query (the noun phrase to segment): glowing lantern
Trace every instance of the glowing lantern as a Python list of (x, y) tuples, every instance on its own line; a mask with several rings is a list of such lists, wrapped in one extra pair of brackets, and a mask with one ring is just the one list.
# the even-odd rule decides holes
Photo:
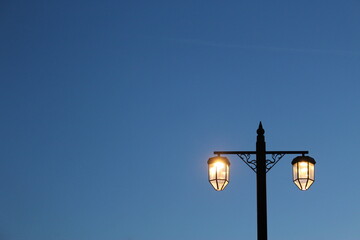
[(229, 182), (229, 170), (230, 164), (229, 160), (225, 157), (222, 157), (219, 156), (215, 157), (209, 158), (208, 163), (208, 171), (209, 181), (216, 191), (220, 191), (224, 189), (227, 185)]
[(293, 180), (299, 189), (304, 191), (308, 189), (312, 185), (315, 180), (315, 165), (316, 163), (314, 159), (308, 156), (299, 156), (295, 158), (294, 158), (292, 162), (293, 168)]

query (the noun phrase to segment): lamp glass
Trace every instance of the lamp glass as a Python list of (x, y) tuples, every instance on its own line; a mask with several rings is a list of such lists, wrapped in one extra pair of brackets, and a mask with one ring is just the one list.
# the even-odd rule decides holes
[(229, 160), (225, 157), (222, 157), (218, 156), (216, 157), (210, 158), (208, 161), (208, 171), (209, 181), (216, 191), (220, 191), (225, 189), (225, 188), (229, 182), (229, 176), (230, 164)]
[(308, 156), (299, 156), (294, 159), (292, 163), (293, 165), (293, 180), (296, 185), (299, 189), (304, 191), (310, 188), (310, 187), (313, 183), (315, 180), (315, 163), (316, 163), (314, 159)]

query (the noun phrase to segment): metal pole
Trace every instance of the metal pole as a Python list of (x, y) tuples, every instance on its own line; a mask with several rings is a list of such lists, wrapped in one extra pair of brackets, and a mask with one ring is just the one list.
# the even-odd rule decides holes
[(266, 184), (266, 147), (264, 134), (265, 132), (262, 126), (262, 124), (260, 121), (259, 127), (257, 131), (256, 154), (256, 165), (257, 187), (257, 234), (258, 240), (267, 240), (267, 207)]

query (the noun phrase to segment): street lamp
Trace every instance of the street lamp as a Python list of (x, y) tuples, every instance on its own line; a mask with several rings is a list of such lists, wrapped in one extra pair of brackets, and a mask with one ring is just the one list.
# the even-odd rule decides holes
[[(208, 159), (208, 171), (209, 181), (216, 191), (223, 191), (229, 182), (230, 171), (230, 162), (226, 157), (222, 157), (219, 155), (238, 155), (242, 161), (248, 165), (256, 174), (257, 192), (257, 234), (258, 240), (267, 240), (267, 208), (266, 185), (266, 173), (274, 166), (278, 163), (281, 158), (287, 154), (301, 154), (301, 156), (295, 157), (292, 162), (293, 168), (293, 181), (299, 189), (305, 191), (312, 185), (315, 180), (315, 160), (309, 156), (305, 156), (309, 151), (266, 151), (266, 146), (264, 134), (265, 132), (260, 121), (257, 133), (256, 151), (215, 151), (216, 156)], [(270, 160), (266, 158), (267, 153), (271, 155), (272, 159)], [(256, 160), (250, 160), (252, 155), (256, 155)]]
[(292, 162), (293, 168), (293, 182), (297, 185), (299, 189), (304, 191), (308, 189), (312, 185), (315, 180), (315, 167), (316, 161), (312, 158), (308, 156), (297, 156), (299, 157), (294, 158)]
[(224, 189), (229, 182), (229, 172), (230, 164), (229, 160), (225, 157), (224, 157), (216, 156), (218, 157), (213, 157), (208, 160), (208, 171), (209, 181), (216, 191), (220, 191)]

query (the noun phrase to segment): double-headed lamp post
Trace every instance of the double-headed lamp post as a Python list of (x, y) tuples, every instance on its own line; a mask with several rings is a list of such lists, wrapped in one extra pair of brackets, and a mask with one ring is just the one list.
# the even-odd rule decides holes
[[(299, 189), (305, 191), (312, 185), (315, 179), (315, 160), (309, 156), (305, 156), (309, 151), (266, 151), (266, 147), (264, 134), (265, 132), (260, 121), (257, 133), (256, 151), (214, 151), (215, 157), (209, 158), (208, 163), (208, 173), (209, 181), (216, 191), (223, 191), (229, 182), (230, 172), (230, 161), (225, 157), (219, 155), (237, 155), (256, 173), (257, 193), (257, 234), (258, 240), (267, 240), (267, 208), (266, 185), (266, 174), (285, 154), (300, 154), (300, 156), (295, 157), (292, 162), (293, 168), (293, 181)], [(265, 159), (267, 154), (272, 156), (272, 160)], [(250, 160), (251, 155), (256, 155), (256, 160)]]

